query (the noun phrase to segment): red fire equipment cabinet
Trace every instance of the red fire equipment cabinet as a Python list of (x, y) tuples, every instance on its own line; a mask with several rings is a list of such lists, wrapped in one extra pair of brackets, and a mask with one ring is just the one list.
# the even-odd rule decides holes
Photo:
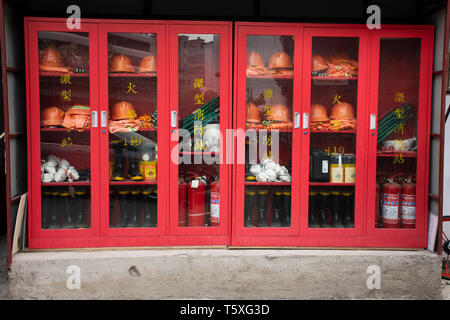
[(29, 248), (64, 248), (87, 247), (197, 245), (265, 247), (426, 247), (430, 102), (433, 37), (433, 28), (428, 26), (386, 26), (371, 31), (364, 25), (236, 22), (234, 40), (232, 33), (233, 22), (97, 20), (83, 18), (80, 29), (68, 29), (65, 19), (43, 18), (25, 18), (26, 53), (29, 191), (28, 220)]
[(426, 247), (429, 131), (433, 28), (428, 26), (384, 26), (379, 30), (369, 30), (366, 26), (349, 25), (256, 23), (241, 22), (235, 26), (235, 128), (246, 131), (245, 138), (237, 138), (235, 143), (237, 156), (246, 153), (246, 159), (241, 162), (237, 161), (234, 170), (234, 207), (232, 244), (236, 246), (367, 247)]
[(29, 213), (29, 248), (188, 245), (225, 245), (229, 243), (230, 213), (229, 205), (231, 201), (229, 165), (218, 161), (227, 146), (224, 138), (226, 129), (231, 127), (232, 97), (231, 84), (232, 24), (228, 22), (189, 22), (94, 20), (84, 19), (79, 30), (68, 30), (65, 19), (27, 18), (25, 23), (27, 40), (27, 95), (28, 101), (30, 190)]

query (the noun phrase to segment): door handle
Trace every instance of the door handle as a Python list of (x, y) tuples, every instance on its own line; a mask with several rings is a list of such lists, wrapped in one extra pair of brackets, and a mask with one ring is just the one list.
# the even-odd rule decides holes
[(299, 112), (295, 112), (294, 115), (294, 128), (300, 128), (300, 114)]
[(97, 111), (92, 111), (92, 127), (94, 128), (98, 127), (98, 116)]
[(370, 114), (370, 130), (376, 130), (376, 125), (377, 127), (376, 120), (376, 114)]
[(103, 128), (107, 126), (107, 112), (105, 111), (101, 111), (101, 127), (103, 127)]
[(308, 129), (309, 127), (309, 113), (303, 113), (303, 129)]
[(176, 128), (177, 126), (177, 111), (171, 111), (171, 126), (172, 128)]

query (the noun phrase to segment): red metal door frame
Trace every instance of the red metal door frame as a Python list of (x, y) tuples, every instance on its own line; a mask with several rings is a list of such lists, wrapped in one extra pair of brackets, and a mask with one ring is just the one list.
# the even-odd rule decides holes
[[(291, 204), (291, 227), (270, 228), (244, 228), (244, 203), (245, 185), (244, 181), (245, 165), (237, 163), (238, 156), (245, 153), (245, 141), (234, 137), (235, 150), (234, 183), (234, 197), (233, 206), (234, 210), (233, 221), (232, 242), (233, 246), (293, 246), (298, 245), (299, 225), (299, 200), (298, 196), (300, 188), (300, 161), (292, 161)], [(294, 114), (301, 111), (300, 102), (300, 97), (302, 78), (301, 70), (302, 62), (301, 45), (303, 41), (303, 28), (298, 24), (274, 23), (236, 23), (235, 34), (235, 70), (234, 75), (235, 83), (234, 88), (235, 92), (234, 103), (235, 116), (234, 121), (234, 129), (245, 131), (246, 107), (246, 77), (247, 55), (247, 35), (255, 35), (270, 36), (285, 35), (294, 37), (294, 59), (293, 110), (292, 119), (294, 119)], [(300, 148), (300, 128), (292, 129), (292, 157), (299, 154)]]
[[(168, 180), (164, 178), (167, 174), (168, 170), (168, 150), (166, 141), (168, 130), (167, 79), (167, 59), (166, 36), (166, 25), (159, 23), (136, 24), (132, 23), (99, 23), (99, 59), (100, 93), (99, 120), (101, 111), (106, 111), (109, 120), (109, 104), (108, 83), (109, 75), (108, 70), (108, 33), (155, 33), (157, 38), (157, 104), (158, 116), (157, 139), (158, 149), (157, 182), (158, 197), (157, 206), (157, 228), (109, 228), (109, 192), (110, 188), (109, 163), (109, 128), (99, 128), (100, 142), (99, 148), (100, 162), (100, 198), (104, 200), (100, 203), (101, 221), (101, 236), (114, 236), (118, 237), (125, 236), (145, 237), (164, 236), (167, 232), (167, 215), (164, 213), (168, 211)], [(148, 244), (151, 245), (155, 239), (147, 239)]]
[[(178, 111), (178, 34), (220, 34), (220, 40), (220, 126), (222, 135), (221, 150), (228, 151), (231, 143), (226, 138), (226, 130), (231, 128), (232, 110), (232, 101), (231, 97), (232, 91), (231, 83), (232, 77), (232, 41), (231, 36), (232, 22), (190, 22), (176, 21), (168, 23), (169, 70), (169, 99), (170, 111)], [(178, 227), (178, 165), (170, 159), (170, 171), (169, 175), (171, 195), (170, 206), (170, 220), (169, 227), (172, 243), (186, 243), (202, 245), (224, 245), (229, 243), (231, 227), (230, 221), (231, 215), (231, 191), (230, 187), (231, 181), (231, 164), (223, 163), (224, 159), (223, 151), (221, 155), (220, 174), (220, 225), (216, 227)], [(175, 142), (170, 140), (170, 155), (172, 150), (178, 150), (178, 138)], [(170, 128), (168, 138), (172, 135), (172, 131), (178, 128)], [(173, 152), (178, 158), (178, 152)]]
[(392, 247), (426, 247), (427, 243), (428, 211), (429, 152), (430, 148), (430, 142), (428, 136), (430, 129), (431, 99), (431, 85), (433, 50), (433, 27), (426, 26), (416, 29), (412, 28), (402, 30), (384, 29), (371, 31), (371, 57), (369, 88), (369, 113), (378, 115), (378, 93), (380, 50), (380, 38), (421, 38), (421, 50), (419, 96), (418, 134), (417, 141), (418, 146), (417, 159), (416, 204), (416, 229), (391, 229), (375, 228), (375, 189), (377, 158), (376, 152), (377, 148), (377, 131), (374, 129), (374, 136), (367, 129), (366, 134), (368, 138), (367, 148), (368, 152), (368, 159), (367, 163), (368, 173), (366, 194), (367, 198), (367, 235), (364, 241), (365, 245), (369, 246)]
[[(304, 79), (302, 97), (302, 112), (310, 113), (311, 99), (311, 77), (312, 43), (313, 37), (337, 37), (358, 38), (358, 76), (356, 116), (357, 116), (356, 153), (355, 209), (354, 218), (355, 228), (348, 229), (332, 228), (308, 228), (309, 194), (310, 183), (308, 174), (309, 166), (310, 138), (310, 126), (304, 131), (307, 133), (302, 135), (302, 148), (301, 152), (302, 166), (301, 199), (301, 245), (326, 246), (337, 246), (360, 245), (363, 233), (365, 222), (365, 194), (364, 190), (366, 177), (365, 170), (366, 157), (365, 148), (366, 138), (364, 132), (367, 130), (368, 120), (366, 92), (367, 88), (368, 64), (368, 36), (366, 26), (358, 28), (329, 28), (325, 27), (317, 28), (305, 28), (304, 36), (303, 55), (303, 73)], [(333, 188), (333, 183), (328, 185)]]
[(29, 79), (29, 99), (27, 116), (28, 128), (28, 151), (30, 155), (30, 160), (28, 164), (28, 170), (30, 178), (30, 191), (28, 206), (28, 227), (30, 236), (29, 243), (29, 248), (46, 247), (50, 248), (65, 247), (65, 243), (71, 243), (71, 239), (81, 239), (98, 235), (99, 231), (99, 195), (98, 184), (99, 180), (98, 155), (94, 150), (98, 150), (98, 128), (90, 128), (91, 156), (90, 166), (91, 170), (91, 229), (65, 229), (41, 230), (41, 189), (40, 166), (41, 153), (40, 140), (40, 101), (39, 78), (38, 31), (69, 32), (89, 32), (90, 70), (90, 99), (91, 111), (98, 111), (98, 37), (97, 24), (83, 23), (79, 30), (68, 30), (64, 18), (62, 22), (42, 22), (26, 21), (28, 42), (28, 60), (25, 61)]

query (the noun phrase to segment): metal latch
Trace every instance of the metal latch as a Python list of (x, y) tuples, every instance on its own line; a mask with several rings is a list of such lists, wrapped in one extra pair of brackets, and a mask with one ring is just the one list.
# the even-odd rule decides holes
[(376, 114), (370, 114), (370, 130), (376, 130)]
[(303, 113), (303, 129), (308, 129), (309, 125), (309, 113)]
[(300, 114), (299, 112), (295, 112), (294, 115), (294, 128), (300, 128)]
[(94, 128), (98, 127), (98, 116), (97, 111), (92, 111), (92, 127)]
[(107, 111), (101, 111), (101, 127), (106, 127), (107, 125)]
[(171, 111), (171, 126), (172, 128), (176, 128), (177, 126), (177, 111)]

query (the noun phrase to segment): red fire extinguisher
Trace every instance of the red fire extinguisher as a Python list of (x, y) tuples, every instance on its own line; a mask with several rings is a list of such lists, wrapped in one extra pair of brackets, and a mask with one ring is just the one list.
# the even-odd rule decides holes
[(179, 181), (178, 192), (179, 190), (179, 198), (178, 203), (179, 201), (178, 216), (178, 226), (183, 227), (187, 226), (186, 225), (186, 212), (187, 206), (186, 208), (187, 202), (187, 185), (183, 178), (180, 178)]
[(380, 184), (377, 180), (376, 185), (376, 195), (375, 214), (375, 228), (379, 227), (380, 225)]
[(407, 178), (406, 183), (402, 184), (401, 189), (401, 202), (402, 208), (401, 210), (402, 228), (415, 228), (416, 216), (416, 184)]
[(218, 226), (220, 221), (220, 187), (219, 182), (217, 177), (215, 177), (213, 181), (210, 184), (210, 199), (211, 221), (211, 226)]
[(392, 179), (387, 179), (387, 182), (382, 185), (382, 228), (400, 228), (401, 222), (401, 210), (400, 208), (401, 204), (400, 199), (401, 189), (401, 185)]
[(206, 202), (206, 189), (207, 183), (205, 177), (195, 177), (188, 183), (187, 188), (187, 209), (188, 227), (205, 226)]

